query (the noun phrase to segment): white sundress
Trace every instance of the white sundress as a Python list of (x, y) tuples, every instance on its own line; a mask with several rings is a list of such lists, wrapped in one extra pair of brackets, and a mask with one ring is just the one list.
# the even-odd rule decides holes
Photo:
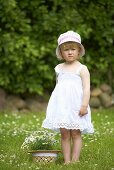
[(82, 132), (80, 133), (93, 133), (94, 131), (93, 126), (91, 122), (91, 111), (89, 106), (89, 104), (87, 109), (88, 113), (87, 114), (81, 117), (79, 116), (79, 112), (82, 102), (83, 93), (82, 82), (80, 75), (80, 71), (82, 68), (87, 66), (81, 64), (81, 66), (74, 72), (70, 72), (62, 70), (58, 64), (55, 68), (55, 71), (57, 75), (57, 83), (52, 93), (47, 107), (46, 116), (45, 120), (43, 122), (42, 127), (58, 131), (61, 129), (59, 128), (74, 129), (78, 129)]

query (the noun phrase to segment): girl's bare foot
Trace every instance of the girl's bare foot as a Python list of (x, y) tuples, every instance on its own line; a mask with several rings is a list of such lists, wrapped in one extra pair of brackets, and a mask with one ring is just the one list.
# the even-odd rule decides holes
[(67, 165), (71, 163), (70, 161), (66, 162), (65, 161), (64, 165)]
[(81, 161), (77, 160), (72, 160), (71, 163), (79, 163)]

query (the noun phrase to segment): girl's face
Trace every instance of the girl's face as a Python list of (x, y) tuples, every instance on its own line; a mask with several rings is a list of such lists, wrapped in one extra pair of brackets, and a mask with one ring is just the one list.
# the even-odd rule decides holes
[(60, 45), (60, 49), (63, 59), (67, 62), (72, 62), (77, 60), (81, 57), (79, 56), (80, 50), (80, 48), (78, 44), (74, 42), (68, 42), (64, 43)]

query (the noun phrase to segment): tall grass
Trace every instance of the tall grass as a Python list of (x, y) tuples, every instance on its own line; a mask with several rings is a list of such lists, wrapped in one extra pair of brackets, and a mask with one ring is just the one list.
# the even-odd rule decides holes
[(109, 109), (93, 111), (92, 116), (92, 120), (94, 125), (95, 131), (96, 132), (92, 135), (83, 135), (83, 146), (79, 163), (66, 165), (63, 164), (63, 156), (60, 154), (56, 163), (51, 163), (44, 165), (39, 164), (32, 161), (31, 157), (28, 153), (23, 151), (21, 148), (21, 146), (26, 136), (27, 136), (32, 132), (38, 130), (41, 125), (43, 118), (44, 120), (45, 114), (43, 113), (30, 113), (26, 114), (12, 113), (0, 113), (0, 170), (54, 170), (86, 170), (84, 169), (91, 170), (114, 170), (114, 108)]

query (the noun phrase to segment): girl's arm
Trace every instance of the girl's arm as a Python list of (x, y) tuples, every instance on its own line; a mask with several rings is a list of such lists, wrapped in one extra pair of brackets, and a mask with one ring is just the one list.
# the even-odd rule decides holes
[(79, 115), (82, 116), (86, 114), (87, 114), (87, 108), (89, 103), (90, 97), (90, 74), (86, 66), (84, 66), (83, 69), (82, 69), (80, 74), (82, 79), (83, 92), (83, 96), (82, 103)]

